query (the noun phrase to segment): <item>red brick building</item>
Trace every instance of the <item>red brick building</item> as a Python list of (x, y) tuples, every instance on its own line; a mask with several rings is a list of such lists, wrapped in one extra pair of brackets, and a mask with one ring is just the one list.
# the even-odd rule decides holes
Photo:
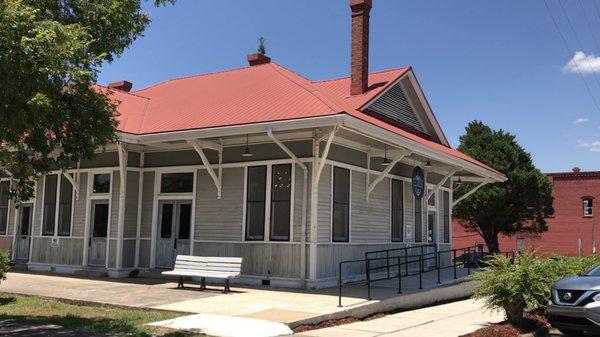
[[(596, 202), (600, 202), (600, 171), (591, 171), (585, 172), (576, 167), (571, 172), (547, 173), (553, 187), (554, 206), (555, 212), (553, 216), (547, 219), (549, 228), (547, 232), (537, 235), (524, 233), (515, 235), (511, 237), (500, 237), (500, 250), (533, 250), (537, 253), (542, 254), (558, 253), (572, 256), (592, 254), (595, 245), (600, 251), (600, 223), (597, 214), (598, 210), (594, 208)], [(454, 220), (453, 225), (453, 246), (458, 248), (473, 245), (477, 243), (485, 243), (478, 233), (467, 232)]]

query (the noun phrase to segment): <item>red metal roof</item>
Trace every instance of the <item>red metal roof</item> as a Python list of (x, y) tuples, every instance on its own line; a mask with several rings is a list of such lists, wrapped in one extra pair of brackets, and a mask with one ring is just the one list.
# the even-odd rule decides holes
[(275, 63), (266, 64), (169, 80), (131, 93), (113, 90), (112, 98), (119, 102), (118, 111), (119, 131), (132, 134), (148, 134), (277, 121), (332, 115), (344, 113), (392, 132), (433, 149), (456, 157), (492, 171), (490, 167), (456, 150), (428, 140), (363, 113), (359, 109), (383, 92), (411, 68), (405, 67), (369, 74), (369, 89), (365, 94), (353, 96), (349, 93), (349, 77), (325, 81), (313, 82)]

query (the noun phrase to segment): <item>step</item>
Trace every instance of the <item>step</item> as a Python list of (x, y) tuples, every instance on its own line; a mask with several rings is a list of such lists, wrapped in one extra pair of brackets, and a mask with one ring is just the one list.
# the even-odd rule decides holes
[(10, 266), (10, 270), (13, 271), (27, 271), (28, 269), (28, 268), (27, 264), (22, 262), (16, 261), (11, 261)]
[(72, 273), (77, 276), (96, 278), (99, 278), (108, 277), (108, 276), (107, 272), (99, 270), (92, 270), (83, 269), (79, 270), (76, 270)]

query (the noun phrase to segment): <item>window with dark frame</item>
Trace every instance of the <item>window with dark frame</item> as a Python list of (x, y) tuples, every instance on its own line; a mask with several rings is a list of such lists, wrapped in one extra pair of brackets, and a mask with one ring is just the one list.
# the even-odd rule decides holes
[(160, 193), (189, 193), (193, 192), (193, 179), (194, 181), (193, 173), (165, 173), (161, 175), (161, 182)]
[(415, 199), (414, 217), (415, 233), (415, 237), (414, 241), (417, 242), (422, 242), (423, 240), (422, 212), (423, 202), (423, 198)]
[(94, 203), (93, 208), (94, 215), (93, 216), (93, 227), (92, 236), (95, 238), (103, 238), (107, 237), (108, 226), (109, 218), (109, 203), (105, 201), (101, 201)]
[(7, 234), (8, 218), (9, 203), (9, 199), (10, 181), (2, 181), (0, 184), (0, 234), (4, 235)]
[(73, 189), (72, 184), (62, 175), (60, 186), (60, 191), (58, 211), (58, 236), (69, 236), (71, 233), (71, 217)]
[(584, 198), (583, 201), (583, 216), (588, 217), (594, 216), (593, 215), (593, 198)]
[(449, 243), (450, 241), (450, 211), (451, 207), (450, 202), (450, 194), (447, 190), (442, 192), (443, 204), (443, 219), (444, 243)]
[(108, 172), (104, 174), (94, 174), (93, 179), (92, 193), (109, 193), (110, 191), (110, 182), (111, 176)]
[(43, 214), (42, 235), (46, 236), (50, 236), (54, 235), (55, 225), (56, 203), (56, 193), (58, 182), (58, 176), (55, 174), (51, 175), (47, 175), (45, 178), (44, 196), (43, 209)]
[(349, 242), (349, 215), (350, 209), (349, 205), (350, 187), (350, 170), (338, 167), (334, 167), (333, 174), (333, 204), (332, 227), (332, 242)]
[(246, 203), (246, 229), (245, 238), (249, 241), (257, 241), (264, 240), (265, 218), (266, 186), (267, 166), (255, 166), (247, 168), (247, 180)]
[(396, 242), (400, 242), (404, 240), (404, 214), (403, 210), (404, 196), (404, 183), (400, 180), (392, 179), (391, 196), (392, 196), (391, 205), (391, 229), (392, 241)]
[(292, 165), (289, 164), (272, 165), (271, 188), (271, 200), (270, 237), (270, 241), (290, 241), (291, 192), (292, 176)]

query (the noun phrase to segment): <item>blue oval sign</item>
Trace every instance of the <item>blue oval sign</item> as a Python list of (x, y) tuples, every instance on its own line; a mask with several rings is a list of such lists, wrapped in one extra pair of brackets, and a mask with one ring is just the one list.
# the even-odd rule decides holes
[(425, 182), (423, 170), (418, 166), (417, 166), (413, 169), (412, 178), (412, 186), (413, 194), (417, 199), (421, 199), (423, 196), (425, 189)]

